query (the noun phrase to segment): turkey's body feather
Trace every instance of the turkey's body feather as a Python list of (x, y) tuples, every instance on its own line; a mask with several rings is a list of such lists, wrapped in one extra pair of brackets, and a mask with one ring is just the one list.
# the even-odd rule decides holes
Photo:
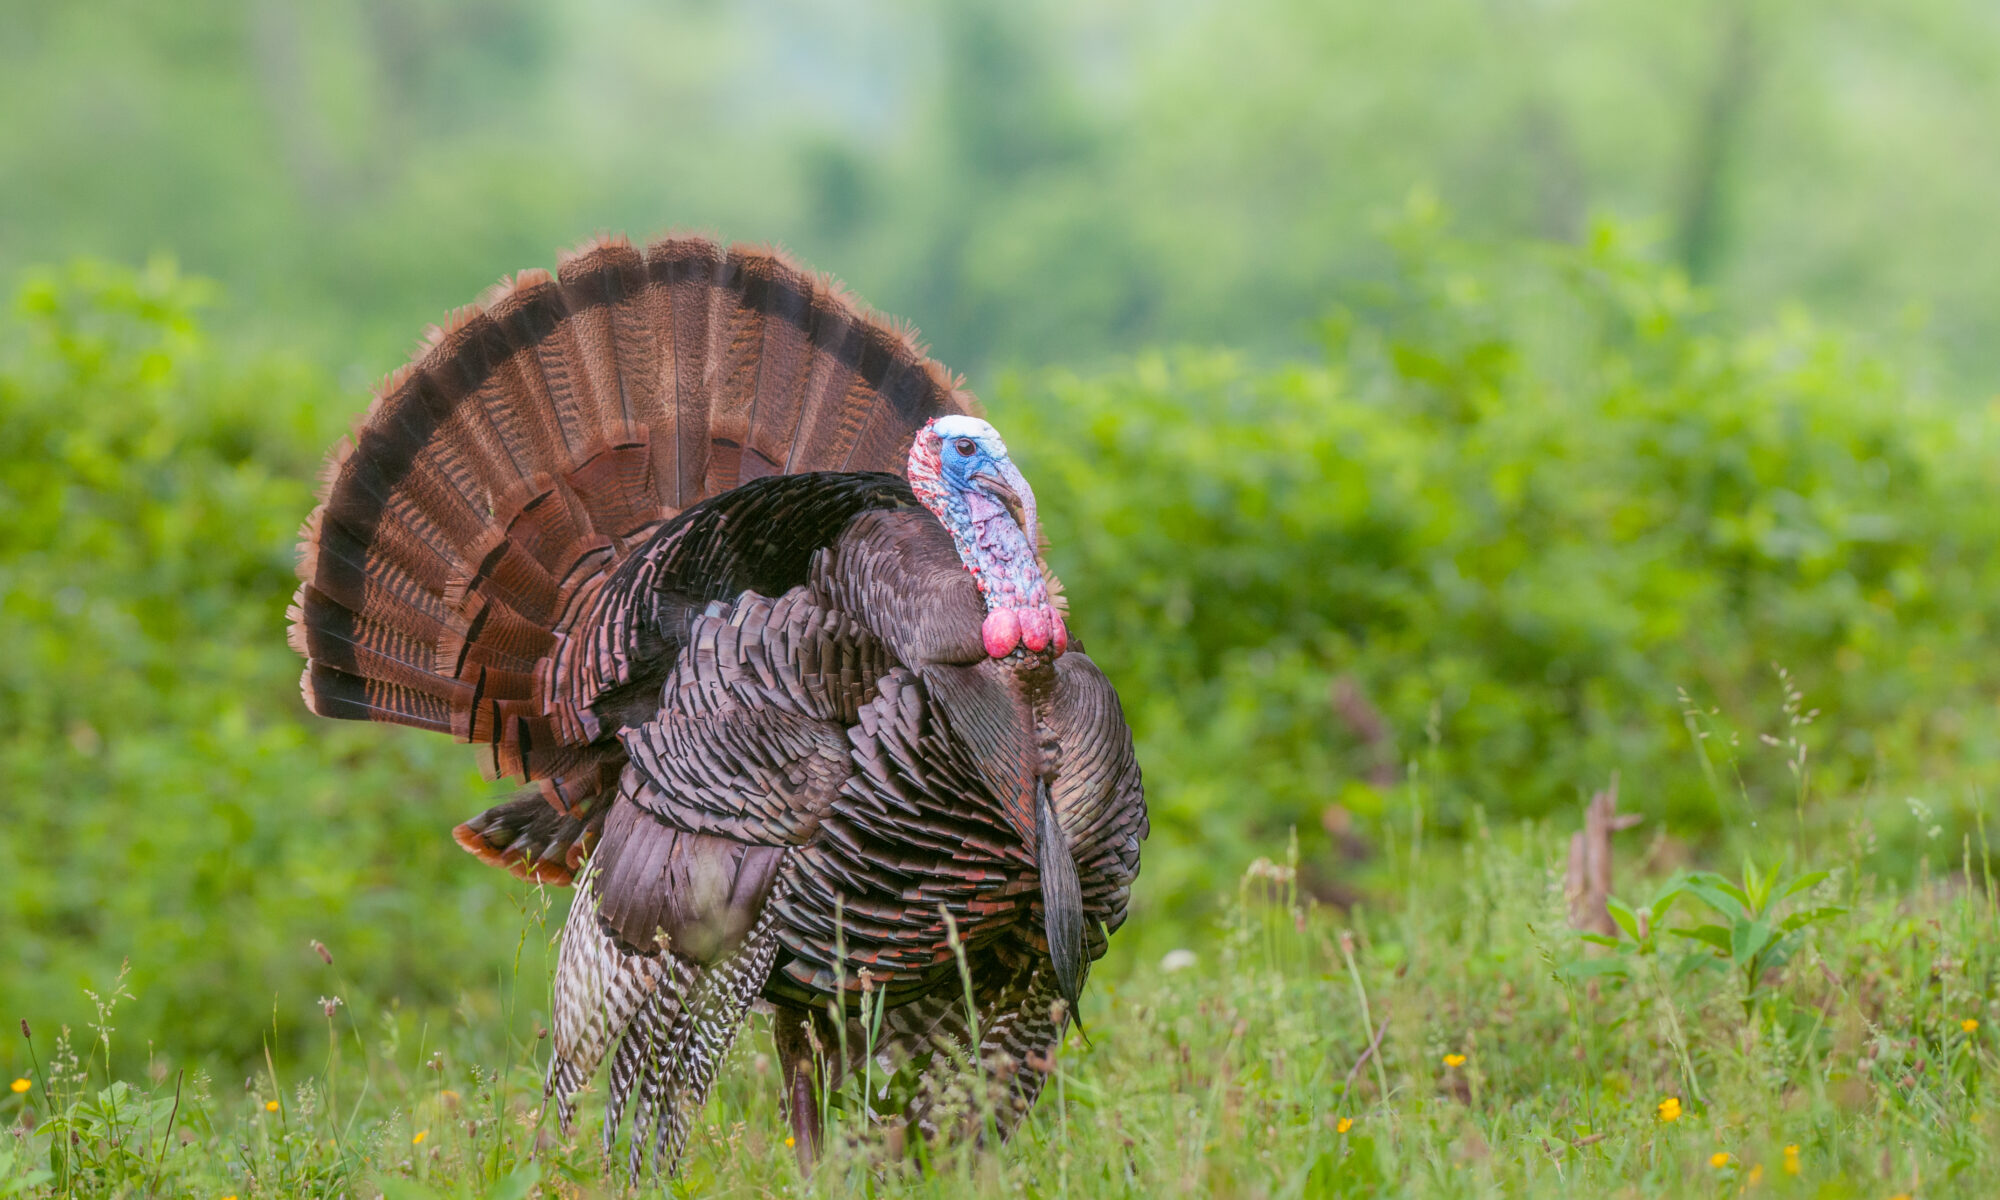
[(909, 1115), (930, 1133), (953, 1049), (974, 1055), (1011, 1096), (1003, 1132), (1033, 1099), (1088, 966), (1123, 919), (1147, 821), (1130, 739), (1110, 685), (1077, 647), (995, 654), (981, 630), (989, 607), (954, 538), (898, 474), (924, 422), (970, 409), (971, 399), (907, 338), (776, 255), (671, 238), (642, 252), (615, 240), (586, 249), (552, 277), (526, 273), (439, 333), (415, 364), (392, 377), (355, 438), (329, 466), (327, 496), (306, 526), (292, 643), (309, 659), (302, 687), (314, 712), (446, 731), (481, 748), (489, 772), (520, 776), (532, 789), (461, 825), (454, 836), (472, 853), (530, 878), (579, 886), (557, 961), (548, 1088), (567, 1127), (575, 1095), (611, 1056), (609, 1139), (631, 1111), (631, 1166), (670, 1167), (749, 1004), (760, 996), (776, 1004), (786, 1103), (805, 1154), (818, 1144), (816, 1081), (858, 1065), (839, 1053), (867, 995), (880, 1004), (881, 1054), (936, 1061)]

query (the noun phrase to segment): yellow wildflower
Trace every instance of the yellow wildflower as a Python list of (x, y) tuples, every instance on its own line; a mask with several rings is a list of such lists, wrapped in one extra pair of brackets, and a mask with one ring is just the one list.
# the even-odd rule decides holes
[(17, 1078), (10, 1083), (10, 1088), (13, 1093), (18, 1094), (27, 1092), (32, 1086), (31, 1081), (26, 1078)]
[(1344, 1134), (1348, 1132), (1352, 1127), (1354, 1123), (1353, 1118), (1343, 1117), (1338, 1120), (1336, 1128), (1337, 1133)]
[(1747, 1185), (1755, 1185), (1760, 1182), (1763, 1175), (1763, 1168), (1761, 1164), (1755, 1164), (1749, 1170), (1746, 1177), (1746, 1181)]
[(1800, 1148), (1797, 1144), (1789, 1144), (1783, 1150), (1784, 1158), (1783, 1167), (1787, 1174), (1798, 1175), (1801, 1169), (1799, 1160)]
[(426, 1139), (428, 1130), (418, 1131), (413, 1137), (411, 1141), (411, 1145), (419, 1145)]
[(785, 1145), (789, 1148), (795, 1147), (795, 1137), (788, 1136), (785, 1140)]
[(1447, 1067), (1454, 1068), (1460, 1067), (1467, 1061), (1465, 1055), (1454, 1053), (1444, 1055), (1442, 1061)]
[(1658, 1119), (1663, 1122), (1672, 1122), (1678, 1120), (1682, 1115), (1682, 1104), (1677, 1096), (1669, 1096), (1657, 1105)]
[(265, 1110), (268, 1112), (277, 1112), (280, 1106), (276, 1100), (266, 1101)]
[(1967, 1033), (1972, 1033), (1977, 1031), (1979, 1027), (1979, 1020), (1972, 1018), (1967, 1018), (1961, 1021), (1961, 1029)]
[(1710, 1156), (1709, 1162), (1711, 1166), (1718, 1169), (1729, 1165), (1733, 1160), (1733, 1156), (1726, 1152), (1719, 1151)]
[(1894, 1196), (1890, 1197), (1889, 1200), (1911, 1200), (1909, 1193), (1899, 1193)]

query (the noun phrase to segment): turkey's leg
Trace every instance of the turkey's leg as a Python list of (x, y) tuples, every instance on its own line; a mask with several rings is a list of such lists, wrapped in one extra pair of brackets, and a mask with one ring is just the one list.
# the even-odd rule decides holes
[(983, 1067), (991, 1080), (1005, 1085), (995, 1099), (995, 1119), (1000, 1140), (1007, 1141), (1033, 1106), (1051, 1073), (1068, 1021), (1066, 1007), (1039, 971), (1028, 996), (1013, 1008), (997, 1012), (982, 1032), (981, 1055)]
[(818, 1156), (823, 1135), (821, 1110), (821, 1062), (829, 1041), (828, 1021), (818, 1012), (777, 1004), (773, 1023), (774, 1045), (780, 1062), (784, 1108), (788, 1116), (796, 1154), (802, 1171), (810, 1171)]
[[(909, 1122), (925, 1137), (970, 1136), (984, 1141), (988, 1132), (984, 1122), (991, 1111), (993, 1130), (1002, 1142), (1008, 1140), (1037, 1099), (1053, 1066), (1069, 1017), (1055, 989), (1052, 969), (1043, 966), (976, 990), (979, 1024), (977, 1066), (970, 1076), (974, 1088), (983, 1090), (985, 1095), (973, 1097), (971, 1110), (961, 1114), (956, 1131), (940, 1118), (935, 1106), (951, 1089), (951, 1079), (966, 1069), (966, 1064), (946, 1054), (936, 1054), (908, 1111)], [(963, 1009), (947, 1012), (939, 1030), (964, 1036)]]

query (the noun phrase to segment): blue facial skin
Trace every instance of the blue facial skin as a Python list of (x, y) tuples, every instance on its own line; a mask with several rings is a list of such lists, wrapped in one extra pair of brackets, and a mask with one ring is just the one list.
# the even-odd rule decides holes
[(1036, 532), (1033, 496), (1025, 480), (997, 438), (962, 434), (941, 439), (940, 465), (948, 488), (960, 498), (971, 501), (974, 519), (984, 520), (990, 513), (984, 500), (997, 501), (1032, 543)]
[[(983, 471), (1001, 479), (1005, 479), (1004, 468), (1013, 465), (1004, 452), (996, 454), (979, 437), (944, 438), (939, 462), (952, 488), (961, 492), (971, 490), (978, 486), (974, 479)], [(970, 445), (972, 451), (969, 455), (961, 449), (961, 445)]]

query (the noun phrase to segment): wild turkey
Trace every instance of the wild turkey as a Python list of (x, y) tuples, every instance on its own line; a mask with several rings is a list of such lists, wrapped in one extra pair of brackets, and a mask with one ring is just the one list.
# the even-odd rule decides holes
[(331, 457), (324, 501), (305, 525), (290, 641), (308, 661), (301, 686), (314, 713), (435, 729), (477, 746), (487, 770), (534, 786), (455, 829), (465, 849), (520, 876), (577, 887), (558, 953), (547, 1086), (566, 1132), (578, 1094), (612, 1048), (606, 1145), (631, 1106), (630, 1169), (671, 1169), (748, 1007), (761, 996), (773, 1006), (784, 1097), (802, 1162), (820, 1146), (819, 1090), (861, 1062), (863, 996), (875, 1008), (883, 1053), (929, 1071), (906, 1117), (932, 1134), (953, 1046), (971, 1049), (1005, 1098), (993, 1118), (1004, 1136), (1035, 1099), (1092, 963), (1124, 919), (1147, 825), (1139, 772), (1115, 692), (1067, 630), (1058, 583), (1040, 559), (1035, 497), (968, 393), (899, 330), (773, 252), (671, 237), (640, 251), (621, 239), (590, 244), (549, 274), (524, 272), (454, 318), (380, 393), (353, 439)]

